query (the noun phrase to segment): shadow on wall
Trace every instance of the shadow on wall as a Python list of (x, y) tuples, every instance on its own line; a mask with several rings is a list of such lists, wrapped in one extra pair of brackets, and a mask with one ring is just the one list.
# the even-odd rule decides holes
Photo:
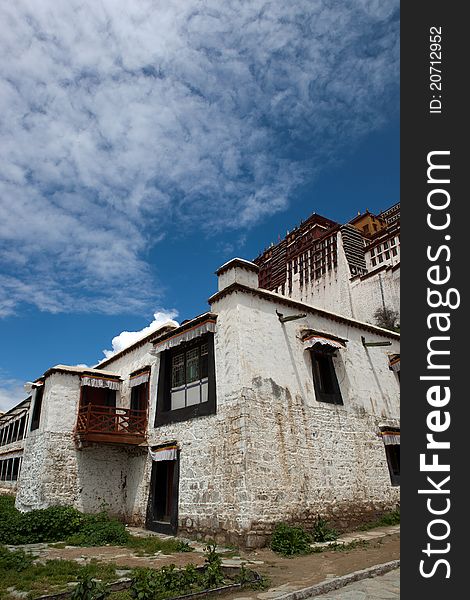
[(136, 499), (137, 488), (136, 481), (138, 472), (143, 473), (147, 455), (137, 456), (130, 456), (130, 450), (113, 446), (105, 446), (102, 444), (85, 448), (76, 452), (77, 462), (77, 490), (79, 509), (88, 513), (95, 513), (104, 510), (110, 514), (127, 522), (129, 514), (129, 507), (133, 507)]

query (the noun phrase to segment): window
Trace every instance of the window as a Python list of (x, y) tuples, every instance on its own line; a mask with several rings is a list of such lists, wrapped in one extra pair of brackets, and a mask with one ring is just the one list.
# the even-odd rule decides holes
[(395, 427), (381, 427), (381, 433), (384, 445), (389, 472), (392, 486), (400, 486), (400, 429)]
[(207, 334), (161, 353), (157, 405), (157, 411), (155, 425), (184, 420), (195, 417), (208, 415), (216, 412), (215, 368), (214, 361), (213, 334)]
[(34, 407), (31, 422), (31, 431), (36, 430), (39, 426), (42, 407), (42, 403), (44, 390), (44, 385), (40, 385), (42, 386), (36, 388), (36, 392), (35, 396)]
[(0, 481), (17, 481), (21, 465), (21, 457), (16, 457), (12, 458), (0, 460)]
[(334, 352), (324, 350), (320, 351), (312, 350), (311, 354), (312, 358), (312, 367), (315, 392), (317, 401), (341, 405), (343, 402), (333, 363), (333, 356)]
[(400, 444), (393, 444), (391, 445), (385, 445), (385, 448), (388, 466), (390, 474), (391, 482), (393, 486), (400, 486)]

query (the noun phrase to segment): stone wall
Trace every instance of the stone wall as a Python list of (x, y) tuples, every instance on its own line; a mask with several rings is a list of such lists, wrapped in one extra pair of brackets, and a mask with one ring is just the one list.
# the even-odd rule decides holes
[[(399, 351), (398, 342), (380, 330), (368, 331), (355, 322), (346, 323), (309, 310), (306, 318), (282, 324), (275, 311), (288, 315), (298, 313), (272, 294), (265, 298), (246, 290), (234, 292), (215, 301), (212, 308), (218, 314), (215, 347), (217, 414), (154, 428), (159, 364), (159, 357), (149, 353), (153, 346), (147, 343), (106, 363), (106, 369), (122, 375), (124, 382), (118, 405), (129, 406), (130, 392), (127, 382), (130, 372), (151, 365), (148, 442), (150, 446), (176, 441), (180, 449), (179, 533), (225, 543), (243, 543), (252, 547), (264, 544), (274, 525), (281, 520), (310, 525), (315, 515), (322, 514), (343, 529), (396, 505), (400, 491), (391, 485), (379, 426), (399, 424), (399, 389), (396, 375), (388, 368), (388, 354)], [(98, 511), (105, 502), (111, 512), (133, 524), (145, 525), (152, 463), (146, 449), (97, 444), (79, 450), (74, 445), (73, 434), (79, 398), (78, 376), (53, 373), (46, 381), (43, 418), (39, 429), (28, 436), (25, 445), (23, 470), (17, 504), (23, 510), (57, 504), (71, 504), (86, 512)], [(299, 338), (306, 327), (347, 339), (346, 349), (339, 350), (334, 361), (344, 405), (338, 406), (316, 401), (310, 355)], [(361, 336), (369, 341), (390, 342), (390, 346), (365, 348)]]

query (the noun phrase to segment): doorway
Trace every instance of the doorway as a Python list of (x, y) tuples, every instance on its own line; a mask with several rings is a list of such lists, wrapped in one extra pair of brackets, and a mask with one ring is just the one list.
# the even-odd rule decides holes
[(175, 535), (177, 533), (178, 515), (179, 464), (179, 455), (176, 460), (172, 460), (152, 461), (152, 469), (147, 517), (147, 528), (160, 533)]

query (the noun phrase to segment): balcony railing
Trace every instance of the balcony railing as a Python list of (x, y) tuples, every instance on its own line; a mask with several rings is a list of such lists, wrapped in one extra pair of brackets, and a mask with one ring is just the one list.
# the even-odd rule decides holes
[(147, 411), (104, 406), (98, 406), (90, 404), (79, 409), (76, 432), (81, 440), (104, 442), (132, 444), (139, 444), (145, 440), (147, 424)]

